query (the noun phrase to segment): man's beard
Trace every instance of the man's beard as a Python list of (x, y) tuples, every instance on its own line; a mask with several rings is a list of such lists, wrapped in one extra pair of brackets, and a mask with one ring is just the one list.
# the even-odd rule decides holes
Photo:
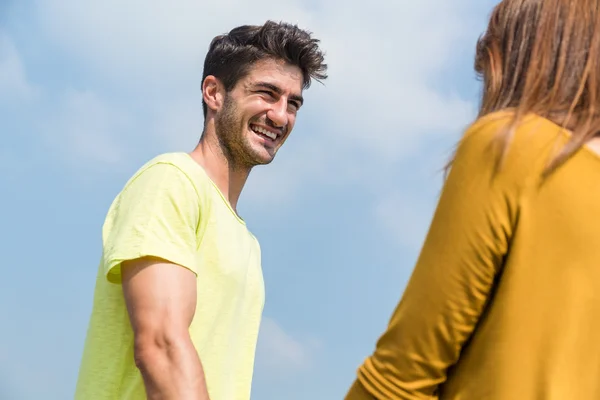
[(235, 169), (248, 169), (260, 164), (265, 164), (264, 160), (261, 160), (260, 156), (253, 150), (250, 144), (245, 131), (250, 128), (243, 125), (243, 117), (239, 111), (233, 99), (227, 94), (224, 99), (223, 107), (215, 118), (215, 128), (217, 137), (230, 166)]

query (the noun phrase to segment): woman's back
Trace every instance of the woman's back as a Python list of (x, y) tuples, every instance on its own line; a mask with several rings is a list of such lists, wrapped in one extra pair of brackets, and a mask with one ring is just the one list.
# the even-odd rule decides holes
[(533, 400), (600, 399), (600, 348), (597, 337), (600, 325), (600, 260), (600, 157), (585, 147), (549, 176), (543, 178), (543, 171), (554, 154), (570, 137), (549, 119), (528, 115), (517, 128), (501, 170), (496, 173), (492, 145), (499, 132), (511, 121), (510, 113), (501, 112), (483, 117), (468, 130), (460, 144), (420, 257), (404, 295), (374, 353), (359, 370), (359, 381), (346, 399), (410, 399), (437, 398), (451, 400)]
[[(580, 400), (600, 398), (600, 348), (598, 337), (600, 330), (600, 205), (600, 157), (585, 147), (547, 178), (541, 179), (542, 171), (554, 153), (557, 136), (562, 147), (569, 137), (552, 123), (539, 117), (532, 117), (518, 128), (507, 156), (505, 179), (515, 181), (514, 202), (514, 221), (507, 254), (494, 284), (493, 292), (470, 340), (464, 347), (457, 365), (449, 371), (447, 384), (442, 385), (440, 399), (509, 399)], [(495, 131), (494, 123), (484, 123), (474, 135), (489, 136)], [(497, 218), (504, 218), (499, 209)], [(498, 240), (491, 236), (486, 240)]]

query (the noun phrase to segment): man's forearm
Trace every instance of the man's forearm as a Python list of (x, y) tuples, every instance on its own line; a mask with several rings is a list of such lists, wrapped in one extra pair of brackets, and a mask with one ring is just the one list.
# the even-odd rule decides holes
[(184, 338), (176, 341), (166, 342), (153, 340), (147, 344), (140, 344), (136, 350), (136, 363), (142, 374), (148, 400), (209, 400), (208, 392), (201, 362), (195, 348), (189, 338)]

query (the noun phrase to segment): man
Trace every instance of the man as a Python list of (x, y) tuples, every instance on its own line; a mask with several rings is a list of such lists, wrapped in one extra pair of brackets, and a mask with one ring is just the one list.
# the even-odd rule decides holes
[(303, 103), (302, 92), (313, 80), (326, 79), (326, 66), (317, 40), (296, 26), (268, 21), (262, 26), (242, 26), (213, 39), (205, 60), (202, 86), (205, 126), (199, 145), (190, 153), (163, 154), (148, 162), (127, 183), (112, 204), (103, 227), (103, 255), (98, 272), (92, 313), (75, 396), (78, 400), (154, 399), (169, 400), (246, 400), (250, 398), (255, 349), (264, 300), (264, 292), (259, 244), (237, 213), (238, 199), (253, 166), (270, 163), (291, 132), (298, 112)]

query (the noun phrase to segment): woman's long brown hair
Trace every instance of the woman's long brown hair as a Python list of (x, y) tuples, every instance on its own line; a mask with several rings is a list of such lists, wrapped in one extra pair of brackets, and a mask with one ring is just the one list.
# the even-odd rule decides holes
[(499, 150), (496, 168), (500, 168), (516, 128), (526, 115), (533, 113), (551, 120), (571, 132), (570, 141), (550, 160), (544, 175), (550, 174), (600, 131), (600, 0), (504, 0), (499, 3), (492, 12), (487, 30), (477, 43), (475, 63), (475, 70), (483, 79), (483, 94), (478, 117), (502, 110), (512, 110), (512, 120), (498, 138)]

